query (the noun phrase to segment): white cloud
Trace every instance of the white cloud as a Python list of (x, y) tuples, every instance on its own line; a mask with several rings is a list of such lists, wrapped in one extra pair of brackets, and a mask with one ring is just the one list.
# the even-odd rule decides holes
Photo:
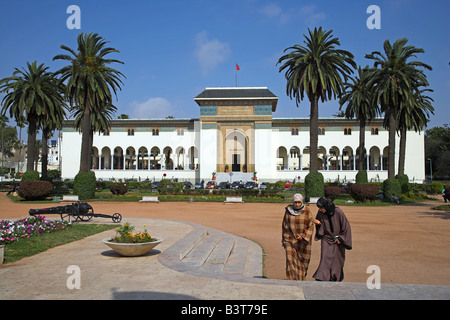
[(164, 118), (172, 114), (173, 110), (173, 106), (170, 101), (164, 98), (160, 97), (152, 97), (147, 100), (143, 102), (139, 102), (135, 101), (131, 103), (131, 108), (132, 112), (131, 113), (130, 118)]
[(266, 5), (259, 10), (259, 13), (266, 17), (270, 19), (277, 19), (279, 23), (283, 24), (289, 21), (291, 17), (292, 9), (287, 12), (281, 9), (282, 8), (278, 5), (273, 3)]
[(318, 12), (315, 5), (309, 5), (298, 8), (283, 9), (277, 4), (272, 3), (266, 5), (259, 10), (259, 13), (263, 16), (270, 19), (277, 20), (280, 24), (284, 24), (291, 21), (298, 21), (299, 19), (305, 23), (308, 27), (312, 27), (318, 25), (316, 24), (327, 17), (323, 12)]
[(225, 42), (222, 42), (216, 39), (210, 40), (206, 31), (202, 31), (196, 35), (196, 47), (194, 52), (194, 56), (196, 57), (199, 64), (200, 64), (203, 76), (206, 76), (210, 72), (220, 63), (226, 60), (231, 54), (231, 50), (229, 44)]
[(325, 13), (316, 11), (316, 6), (314, 5), (310, 5), (308, 6), (304, 6), (300, 8), (299, 13), (300, 11), (300, 16), (305, 22), (308, 27), (313, 27), (317, 26), (318, 23), (326, 18), (326, 17)]

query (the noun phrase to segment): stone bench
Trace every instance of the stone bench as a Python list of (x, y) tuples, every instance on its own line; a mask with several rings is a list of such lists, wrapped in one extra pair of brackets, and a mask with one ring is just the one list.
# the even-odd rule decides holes
[(78, 195), (63, 195), (63, 197), (61, 201), (64, 202), (79, 202), (79, 198)]
[(242, 197), (231, 197), (227, 196), (226, 199), (227, 200), (223, 203), (244, 203), (242, 199)]
[(320, 198), (318, 197), (311, 197), (309, 203), (310, 204), (316, 204), (318, 199)]
[(141, 203), (146, 202), (156, 203), (159, 203), (158, 197), (156, 196), (144, 196), (143, 195), (142, 200), (138, 201)]

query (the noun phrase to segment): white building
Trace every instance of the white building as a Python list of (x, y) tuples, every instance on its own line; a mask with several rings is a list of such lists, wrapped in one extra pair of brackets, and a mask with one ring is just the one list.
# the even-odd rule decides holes
[[(271, 91), (264, 87), (253, 88), (237, 87), (233, 88), (207, 88), (194, 99), (200, 109), (200, 117), (193, 119), (130, 119), (112, 120), (110, 132), (94, 134), (93, 166), (97, 179), (115, 179), (160, 180), (164, 177), (193, 181), (210, 180), (214, 171), (218, 180), (251, 180), (255, 171), (259, 181), (297, 180), (302, 182), (309, 171), (309, 118), (272, 118), (279, 100)], [(357, 149), (359, 145), (359, 121), (340, 118), (319, 118), (319, 159), (320, 170), (326, 181), (345, 180), (354, 180), (357, 172)], [(382, 118), (367, 123), (365, 144), (367, 157), (363, 163), (370, 181), (381, 181), (387, 179), (388, 132), (382, 126)], [(73, 126), (73, 120), (64, 123), (61, 156), (63, 178), (74, 178), (80, 168), (81, 135)], [(407, 138), (405, 172), (412, 181), (421, 182), (425, 179), (424, 146), (424, 135), (408, 130)], [(396, 154), (396, 168), (398, 164), (398, 140)], [(227, 164), (229, 172), (225, 173)]]

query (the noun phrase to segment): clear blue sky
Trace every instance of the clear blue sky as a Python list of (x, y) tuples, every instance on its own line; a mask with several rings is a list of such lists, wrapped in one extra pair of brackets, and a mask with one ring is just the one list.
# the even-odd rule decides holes
[[(126, 63), (113, 66), (127, 77), (115, 103), (118, 108), (117, 114), (126, 113), (132, 118), (156, 118), (171, 115), (177, 118), (199, 118), (199, 109), (193, 98), (207, 87), (220, 87), (235, 86), (236, 63), (241, 67), (237, 73), (239, 86), (266, 86), (280, 99), (274, 117), (309, 117), (309, 100), (304, 100), (299, 107), (286, 95), (284, 74), (279, 73), (276, 64), (284, 49), (295, 44), (302, 44), (308, 27), (322, 26), (340, 39), (341, 48), (354, 53), (357, 64), (364, 66), (373, 63), (363, 56), (373, 51), (381, 51), (384, 40), (388, 39), (392, 42), (405, 36), (411, 44), (426, 51), (417, 58), (433, 67), (427, 74), (433, 94), (435, 111), (428, 128), (450, 122), (450, 21), (450, 0), (329, 0), (313, 1), (223, 0), (219, 1), (203, 0), (157, 0), (110, 1), (20, 0), (11, 1), (0, 0), (0, 78), (10, 76), (15, 68), (26, 67), (26, 61), (44, 63), (54, 72), (66, 62), (51, 60), (56, 54), (66, 53), (59, 47), (62, 43), (76, 50), (76, 37), (81, 32), (97, 32), (121, 53), (110, 56)], [(366, 11), (369, 5), (378, 5), (381, 10), (381, 29), (369, 30), (365, 24), (370, 15)], [(71, 15), (66, 12), (69, 5), (78, 5), (81, 10), (81, 29), (68, 30), (66, 22)], [(319, 117), (330, 117), (339, 110), (337, 100), (319, 105)]]

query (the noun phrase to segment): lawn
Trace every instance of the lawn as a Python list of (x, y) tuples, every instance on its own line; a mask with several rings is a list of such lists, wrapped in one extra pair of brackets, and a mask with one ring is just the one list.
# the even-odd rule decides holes
[(45, 251), (51, 248), (79, 240), (84, 238), (110, 229), (117, 228), (117, 225), (99, 224), (84, 224), (74, 223), (69, 228), (55, 232), (36, 235), (32, 236), (29, 238), (24, 238), (5, 245), (4, 250), (4, 263), (10, 263)]

